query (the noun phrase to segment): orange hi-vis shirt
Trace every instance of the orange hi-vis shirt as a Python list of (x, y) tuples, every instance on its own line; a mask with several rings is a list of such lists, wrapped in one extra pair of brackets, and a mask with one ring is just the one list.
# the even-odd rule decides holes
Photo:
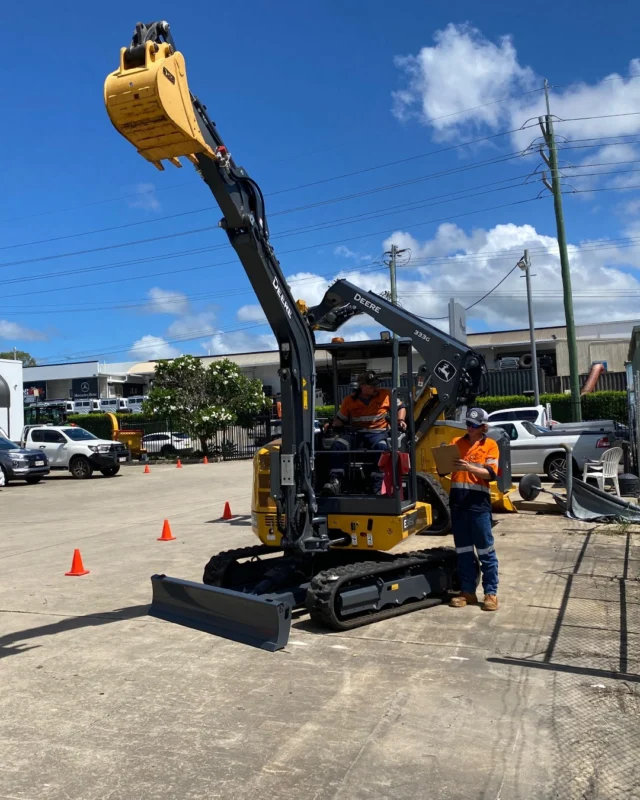
[(362, 398), (349, 395), (344, 398), (336, 415), (342, 422), (357, 428), (376, 430), (383, 430), (388, 427), (387, 416), (390, 412), (391, 398), (391, 391), (381, 388), (366, 402)]
[[(451, 476), (450, 505), (471, 510), (490, 510), (491, 505), (489, 481), (465, 470), (453, 471)], [(452, 444), (457, 444), (460, 454), (460, 458), (474, 465), (490, 469), (498, 476), (499, 450), (496, 441), (485, 436), (473, 445), (466, 435), (453, 440)]]

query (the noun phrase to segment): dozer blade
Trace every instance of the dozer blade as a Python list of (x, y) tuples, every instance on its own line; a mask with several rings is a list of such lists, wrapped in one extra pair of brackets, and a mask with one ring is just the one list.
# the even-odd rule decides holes
[(116, 130), (135, 146), (140, 154), (155, 165), (158, 169), (163, 170), (162, 159), (167, 159), (176, 166), (181, 166), (178, 157), (185, 156), (197, 164), (196, 154), (204, 153), (212, 158), (216, 158), (214, 151), (204, 140), (194, 112), (186, 75), (184, 58), (180, 52), (174, 52), (168, 43), (157, 45), (150, 41), (145, 44), (144, 63), (127, 63), (127, 48), (121, 48), (119, 69), (109, 75), (105, 81), (104, 94), (106, 109)]
[(285, 647), (288, 641), (291, 623), (291, 614), (295, 603), (292, 593), (254, 595), (160, 575), (153, 575), (151, 579), (153, 592), (149, 614), (154, 617), (213, 634), (235, 641), (273, 652)]

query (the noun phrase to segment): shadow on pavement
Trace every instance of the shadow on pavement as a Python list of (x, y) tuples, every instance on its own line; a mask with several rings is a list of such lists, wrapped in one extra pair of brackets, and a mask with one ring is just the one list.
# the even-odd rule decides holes
[(232, 526), (251, 526), (251, 515), (244, 515), (235, 515), (231, 520), (226, 520), (222, 517), (206, 521), (205, 520), (205, 524), (221, 523), (222, 522), (226, 523)]
[[(566, 577), (566, 583), (559, 609), (549, 641), (541, 660), (533, 658), (509, 658), (491, 657), (486, 660), (492, 663), (569, 673), (596, 678), (607, 678), (640, 684), (640, 674), (629, 671), (629, 604), (636, 606), (638, 602), (628, 600), (629, 585), (638, 580), (629, 574), (631, 533), (627, 531), (626, 536), (622, 574), (614, 576), (580, 572), (585, 555), (593, 558), (596, 564), (600, 559), (587, 553), (594, 537), (591, 529), (586, 535), (572, 570), (568, 573), (553, 572)], [(602, 630), (595, 625), (578, 626), (566, 621), (569, 604), (578, 605), (582, 599), (597, 604), (604, 602), (619, 605), (617, 653), (608, 655), (605, 651), (601, 639)], [(606, 669), (588, 664), (562, 664), (562, 655), (556, 659), (556, 650), (561, 633), (567, 638), (571, 637), (571, 648), (579, 658), (592, 653), (615, 656), (618, 669)], [(586, 578), (593, 581), (592, 596), (585, 598), (580, 596), (584, 584), (575, 579)], [(615, 596), (606, 597), (607, 587), (617, 584)], [(633, 651), (632, 662), (637, 663), (638, 653)], [(630, 632), (637, 636), (638, 631), (634, 629)]]
[[(120, 621), (128, 620), (144, 616), (148, 614), (149, 604), (128, 607), (102, 613), (90, 614), (82, 616), (62, 618), (54, 622), (23, 630), (10, 633), (0, 637), (0, 658), (29, 650), (41, 645), (34, 645), (30, 647), (24, 647), (22, 643), (29, 640), (87, 627), (94, 627)], [(0, 613), (14, 614), (19, 613), (6, 610)]]

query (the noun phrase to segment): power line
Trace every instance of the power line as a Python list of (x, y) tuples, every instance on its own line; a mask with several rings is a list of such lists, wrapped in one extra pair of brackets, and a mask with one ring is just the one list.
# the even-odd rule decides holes
[[(380, 192), (384, 192), (421, 182), (501, 163), (522, 157), (522, 151), (515, 152), (459, 167), (452, 168), (390, 184), (374, 187), (370, 189), (271, 213), (270, 218), (357, 198)], [(127, 228), (134, 225), (149, 224), (208, 210), (204, 208), (151, 220), (125, 224), (120, 226), (76, 233), (50, 239), (13, 244), (0, 248), (0, 250), (14, 249), (20, 247), (46, 243), (98, 233)], [(78, 255), (85, 255), (90, 253), (148, 243), (162, 236), (151, 239), (134, 240), (125, 243), (102, 246), (88, 250), (75, 251), (18, 261), (0, 263), (0, 267), (19, 265), (39, 260), (49, 260)], [(217, 224), (203, 229), (194, 229), (167, 235), (163, 238), (175, 238), (218, 228)], [(209, 210), (216, 210), (218, 206), (209, 206)], [(274, 234), (274, 238), (283, 234)]]
[[(216, 245), (209, 248), (202, 248), (197, 251), (175, 254), (166, 254), (157, 258), (147, 257), (136, 260), (61, 271), (54, 273), (39, 273), (24, 277), (19, 277), (3, 280), (4, 284), (22, 283), (37, 280), (49, 280), (66, 275), (96, 272), (136, 263), (144, 263), (150, 261), (170, 258), (176, 255), (193, 254), (193, 252), (206, 252), (221, 249), (227, 245)], [(311, 226), (305, 229), (293, 229), (280, 234), (273, 239), (286, 238), (292, 235), (298, 235), (332, 228), (351, 223), (355, 221), (367, 221), (398, 212), (386, 212), (367, 215), (359, 220), (350, 217)], [(411, 228), (450, 220), (479, 213), (535, 200), (540, 198), (531, 198), (527, 200), (522, 200), (490, 207), (486, 209), (479, 209), (410, 225), (403, 225), (404, 228)], [(390, 230), (379, 231), (332, 242), (318, 244), (286, 251), (280, 251), (281, 255), (293, 252), (298, 252), (328, 244), (338, 244), (374, 235), (381, 235), (394, 232), (394, 228)], [(172, 271), (177, 272), (195, 271), (204, 267), (190, 267)], [(221, 262), (220, 266), (227, 265), (236, 261)], [(12, 265), (8, 263), (0, 265), (0, 267)], [(453, 199), (465, 199), (461, 197)], [(433, 203), (434, 206), (441, 203)]]

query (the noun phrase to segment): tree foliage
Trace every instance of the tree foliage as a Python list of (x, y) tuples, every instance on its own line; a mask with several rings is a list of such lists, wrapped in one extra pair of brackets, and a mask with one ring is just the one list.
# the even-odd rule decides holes
[(29, 367), (36, 366), (36, 360), (30, 353), (20, 350), (12, 351), (0, 352), (0, 359), (18, 360), (22, 361), (24, 367)]
[(261, 380), (247, 378), (235, 363), (227, 359), (216, 361), (204, 368), (202, 360), (189, 355), (170, 360), (157, 361), (154, 384), (143, 407), (143, 413), (164, 417), (180, 424), (183, 428), (199, 438), (204, 452), (208, 452), (208, 440), (226, 426), (235, 424), (245, 427), (251, 427), (259, 416), (269, 408), (270, 401), (265, 397)]

